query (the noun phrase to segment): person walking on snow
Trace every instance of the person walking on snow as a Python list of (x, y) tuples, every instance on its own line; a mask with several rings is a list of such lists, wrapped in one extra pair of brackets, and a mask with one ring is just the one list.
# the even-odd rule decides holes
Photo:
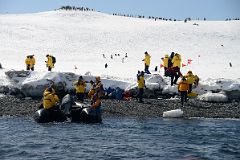
[(189, 83), (188, 85), (186, 78), (184, 76), (178, 85), (178, 91), (180, 94), (181, 98), (181, 102), (182, 108), (185, 101), (186, 103), (187, 101), (187, 95), (189, 87)]
[(141, 61), (144, 61), (145, 69), (144, 68), (145, 73), (150, 74), (151, 74), (149, 70), (150, 62), (150, 58), (152, 57), (148, 54), (147, 50), (144, 54), (145, 54), (145, 58)]
[(46, 57), (47, 57), (47, 61), (45, 61), (46, 63), (46, 65), (48, 69), (48, 71), (49, 71), (53, 70), (51, 69), (54, 68), (55, 61), (55, 57), (54, 57), (51, 55), (47, 54)]
[(138, 101), (139, 103), (143, 103), (143, 96), (145, 84), (144, 76), (144, 72), (142, 70), (141, 73), (137, 75), (138, 90), (138, 94), (137, 95)]
[(35, 60), (34, 55), (28, 55), (25, 60), (26, 68), (26, 70), (30, 70), (34, 71)]

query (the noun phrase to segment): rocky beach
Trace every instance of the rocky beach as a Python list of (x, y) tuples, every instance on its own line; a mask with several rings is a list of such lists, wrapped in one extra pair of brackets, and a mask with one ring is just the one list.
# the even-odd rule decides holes
[[(183, 118), (199, 117), (206, 118), (240, 118), (240, 102), (216, 103), (204, 102), (197, 99), (189, 99), (185, 106), (181, 108), (180, 101), (177, 97), (172, 99), (144, 99), (144, 103), (138, 103), (136, 99), (132, 99), (127, 101), (123, 100), (107, 99), (102, 99), (103, 119), (105, 115), (106, 116), (129, 117), (146, 118), (151, 118), (162, 117), (163, 112), (180, 108), (184, 111)], [(37, 109), (37, 108), (41, 103), (41, 99), (23, 98), (18, 98), (14, 96), (8, 95), (0, 95), (0, 116), (32, 116)]]

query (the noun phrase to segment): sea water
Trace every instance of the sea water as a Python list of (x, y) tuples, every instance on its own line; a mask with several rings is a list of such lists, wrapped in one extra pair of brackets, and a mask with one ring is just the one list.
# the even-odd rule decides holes
[(64, 159), (141, 159), (145, 160), (152, 159), (157, 159), (171, 160), (175, 159), (184, 160), (203, 160), (207, 159), (212, 160), (221, 160), (240, 159), (240, 121), (231, 119), (165, 119), (161, 118), (147, 119), (127, 118), (105, 117), (102, 123), (98, 124), (70, 123), (71, 122), (39, 124), (29, 117), (25, 118), (21, 117), (0, 117), (0, 159), (16, 160), (37, 159), (55, 160)]

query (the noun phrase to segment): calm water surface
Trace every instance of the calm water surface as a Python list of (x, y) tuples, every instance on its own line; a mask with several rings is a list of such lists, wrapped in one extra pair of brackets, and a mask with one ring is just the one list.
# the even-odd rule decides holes
[(187, 120), (181, 119), (135, 119), (127, 118), (121, 119), (114, 117), (109, 117), (104, 119), (102, 124), (94, 124), (72, 123), (69, 122), (61, 123), (37, 124), (32, 118), (12, 117), (0, 117), (0, 159), (18, 160), (35, 159), (57, 159), (55, 160), (64, 159), (142, 159), (146, 160), (151, 159), (161, 159), (198, 160), (202, 159), (217, 160), (222, 159), (226, 160), (235, 159), (240, 159), (240, 120), (213, 119), (191, 119)]

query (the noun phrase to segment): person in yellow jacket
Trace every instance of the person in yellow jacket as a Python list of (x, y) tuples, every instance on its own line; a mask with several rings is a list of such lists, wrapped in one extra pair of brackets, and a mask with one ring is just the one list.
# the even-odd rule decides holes
[(144, 71), (146, 72), (144, 73), (151, 74), (149, 70), (150, 63), (150, 59), (151, 57), (146, 50), (145, 54), (145, 58), (143, 59), (145, 67)]
[(187, 102), (187, 95), (189, 87), (189, 85), (185, 77), (184, 76), (180, 82), (179, 81), (178, 88), (178, 92), (180, 93), (181, 97), (181, 103), (183, 107), (183, 103), (186, 102)]
[(81, 102), (83, 103), (84, 99), (85, 92), (86, 88), (86, 83), (83, 79), (81, 75), (78, 80), (79, 81), (74, 82), (75, 87), (76, 91), (77, 99)]
[(26, 70), (30, 70), (30, 57), (28, 55), (25, 60), (26, 68)]
[(182, 68), (181, 67), (181, 55), (177, 53), (176, 53), (173, 58), (172, 60), (173, 66), (174, 67)]
[(176, 75), (177, 73), (180, 77), (181, 75), (180, 69), (181, 67), (181, 55), (177, 53), (176, 52), (172, 60), (172, 64), (176, 71)]
[(168, 67), (169, 69), (168, 63), (169, 59), (169, 55), (167, 53), (163, 59), (162, 57), (163, 62), (164, 72), (164, 76), (168, 76), (167, 71)]
[(188, 71), (188, 72), (184, 77), (186, 78), (189, 85), (189, 88), (188, 93), (191, 93), (192, 92), (192, 88), (193, 84), (195, 81), (195, 77), (192, 72), (193, 71)]
[(143, 103), (143, 96), (145, 84), (144, 76), (144, 72), (143, 71), (139, 73), (138, 72), (137, 78), (138, 88), (138, 92), (137, 97), (139, 101), (137, 102), (142, 103)]
[(34, 71), (35, 60), (34, 55), (28, 55), (25, 60), (26, 68), (27, 70), (31, 70)]
[(48, 54), (45, 56), (47, 57), (47, 61), (45, 61), (46, 63), (46, 65), (48, 69), (49, 72), (50, 70), (51, 72), (52, 68), (54, 68), (54, 64), (55, 62), (53, 60), (53, 56)]
[(57, 103), (59, 102), (59, 99), (55, 92), (55, 90), (51, 87), (47, 88), (44, 92), (43, 97), (43, 105), (44, 109), (55, 109), (53, 108), (57, 107)]

